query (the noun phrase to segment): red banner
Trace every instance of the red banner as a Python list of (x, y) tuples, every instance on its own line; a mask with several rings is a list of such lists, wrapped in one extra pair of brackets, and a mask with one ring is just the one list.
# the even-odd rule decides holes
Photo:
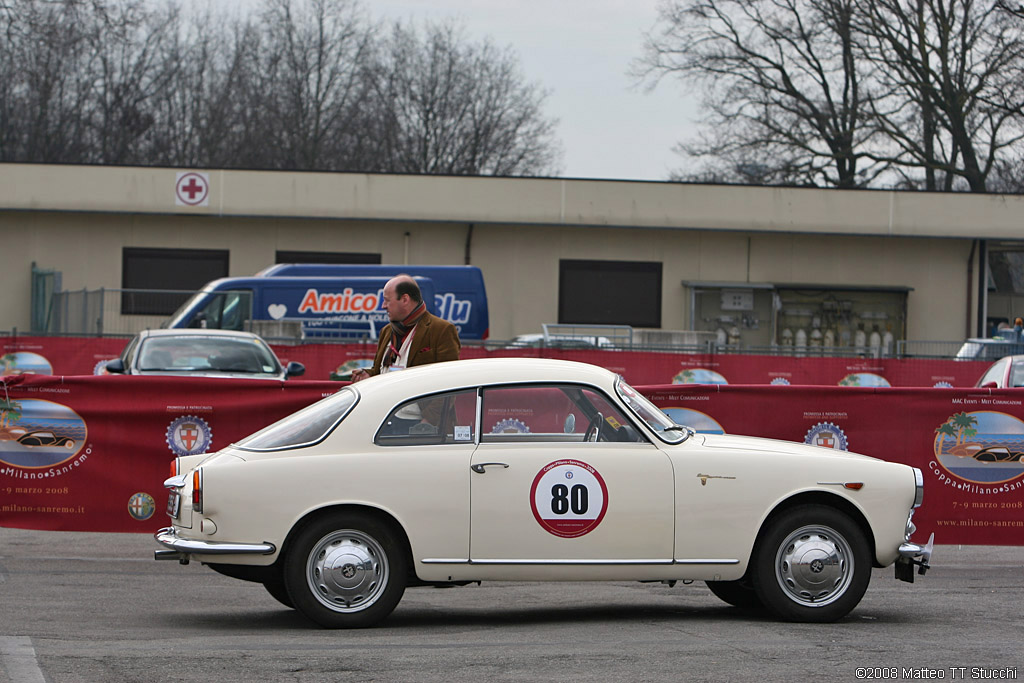
[[(0, 405), (0, 526), (58, 530), (151, 532), (165, 524), (163, 482), (174, 454), (212, 452), (340, 388), (337, 382), (231, 380), (198, 378), (90, 376), (62, 377), (24, 375), (5, 379)], [(1024, 545), (1024, 394), (1017, 390), (681, 385), (660, 385), (640, 388), (677, 421), (707, 433), (732, 433), (769, 437), (862, 453), (919, 467), (925, 475), (925, 502), (914, 518), (923, 535), (935, 531), (938, 543)]]
[(177, 455), (213, 452), (339, 389), (340, 383), (162, 377), (83, 376), (62, 377), (24, 375), (6, 379), (0, 394), (0, 526), (53, 530), (122, 532), (153, 531), (166, 523), (163, 509), (167, 496), (162, 484), (169, 475), (170, 462)]
[(678, 422), (707, 433), (737, 433), (807, 443), (826, 448), (846, 450), (919, 467), (925, 476), (924, 504), (914, 516), (923, 538), (935, 531), (937, 543), (1024, 545), (1024, 394), (1020, 390), (863, 388), (722, 386), (663, 386), (643, 388), (643, 392)]
[[(693, 354), (629, 351), (534, 349), (485, 349), (481, 347), (464, 346), (461, 358), (505, 356), (547, 357), (586, 362), (605, 367), (624, 376), (634, 386), (676, 383), (697, 384), (769, 384), (879, 387), (972, 387), (988, 366), (988, 362), (919, 359), (830, 358), (807, 356), (761, 356), (733, 354)], [(0, 375), (25, 374), (79, 375), (102, 374), (107, 361), (117, 357), (126, 343), (122, 338), (0, 337)], [(347, 379), (352, 370), (372, 363), (376, 343), (357, 344), (327, 344), (271, 345), (282, 362), (297, 361), (306, 365), (305, 380)]]

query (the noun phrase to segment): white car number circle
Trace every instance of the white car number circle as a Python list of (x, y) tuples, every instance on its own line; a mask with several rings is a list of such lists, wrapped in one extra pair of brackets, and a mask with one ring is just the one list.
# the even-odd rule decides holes
[(587, 534), (598, 526), (606, 513), (608, 505), (608, 494), (606, 484), (598, 471), (587, 463), (571, 459), (564, 459), (550, 462), (536, 474), (530, 493), (532, 511), (539, 524), (549, 533), (564, 538), (574, 538)]

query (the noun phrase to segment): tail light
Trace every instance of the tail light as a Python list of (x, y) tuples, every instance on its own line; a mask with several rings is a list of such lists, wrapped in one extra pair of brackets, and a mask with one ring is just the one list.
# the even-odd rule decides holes
[(177, 476), (179, 472), (178, 459), (174, 458), (170, 463), (170, 477), (172, 478)]
[(202, 475), (202, 468), (197, 468), (193, 471), (192, 502), (192, 508), (194, 512), (202, 513), (203, 509)]

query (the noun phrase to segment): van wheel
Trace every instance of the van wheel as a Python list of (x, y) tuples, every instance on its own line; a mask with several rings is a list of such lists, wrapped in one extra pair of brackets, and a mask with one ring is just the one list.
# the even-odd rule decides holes
[(859, 603), (867, 588), (871, 573), (871, 555), (866, 538), (859, 526), (845, 514), (833, 508), (821, 505), (805, 505), (787, 511), (768, 521), (769, 528), (755, 549), (754, 566), (754, 584), (758, 597), (769, 610), (782, 619), (800, 622), (832, 622), (844, 617)]
[(366, 515), (355, 513), (335, 513), (316, 520), (300, 532), (285, 561), (284, 576), (288, 592), (297, 609), (316, 623), (329, 628), (360, 628), (377, 624), (392, 612), (404, 594), (407, 563), (401, 544), (389, 527)]

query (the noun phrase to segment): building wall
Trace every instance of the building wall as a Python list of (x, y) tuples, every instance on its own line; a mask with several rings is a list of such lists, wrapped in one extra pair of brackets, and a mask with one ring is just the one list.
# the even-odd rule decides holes
[(969, 333), (976, 307), (978, 267), (970, 280), (968, 262), (976, 239), (1019, 241), (1024, 234), (1024, 196), (701, 185), (616, 181), (237, 171), (208, 170), (209, 198), (203, 206), (184, 206), (175, 201), (175, 169), (0, 164), (0, 329), (30, 328), (31, 263), (63, 273), (63, 289), (120, 288), (123, 247), (206, 248), (230, 250), (230, 275), (250, 275), (272, 263), (277, 250), (381, 253), (383, 263), (462, 264), (468, 261), (482, 268), (489, 293), (492, 339), (508, 338), (558, 320), (559, 259), (658, 261), (663, 263), (662, 328), (683, 330), (690, 325), (690, 297), (682, 281), (909, 288), (907, 337), (916, 340), (959, 340)]
[[(564, 258), (663, 262), (662, 328), (689, 329), (689, 294), (682, 281), (866, 286), (870, 285), (908, 287), (908, 339), (953, 340), (964, 338), (969, 240), (751, 233), (709, 231), (486, 224), (473, 226), (469, 260), (482, 269), (488, 289), (492, 339), (509, 339), (517, 334), (539, 331), (542, 324), (558, 322), (559, 261)], [(0, 212), (0, 266), (5, 294), (0, 300), (0, 329), (30, 328), (30, 263), (63, 273), (63, 290), (121, 288), (122, 247), (199, 248), (230, 250), (229, 272), (233, 276), (250, 275), (273, 263), (276, 250), (381, 253), (382, 263), (464, 264), (469, 224), (385, 221), (31, 212)]]

